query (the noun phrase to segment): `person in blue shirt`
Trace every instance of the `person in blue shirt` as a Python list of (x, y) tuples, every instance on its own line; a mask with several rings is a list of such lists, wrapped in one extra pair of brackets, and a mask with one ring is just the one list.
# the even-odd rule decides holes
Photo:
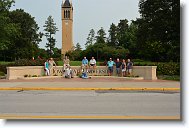
[(83, 69), (81, 70), (86, 69), (88, 73), (88, 60), (85, 56), (82, 61), (82, 66), (80, 67)]
[(107, 63), (108, 69), (108, 75), (111, 76), (112, 76), (113, 71), (113, 67), (115, 64), (114, 60), (113, 62), (111, 57), (110, 59)]
[(44, 64), (45, 75), (48, 76), (50, 75), (49, 66), (49, 61), (48, 58)]

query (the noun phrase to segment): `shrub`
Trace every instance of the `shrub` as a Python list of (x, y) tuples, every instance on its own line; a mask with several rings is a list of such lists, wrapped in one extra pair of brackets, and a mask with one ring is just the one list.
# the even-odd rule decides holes
[(12, 65), (15, 66), (43, 66), (45, 61), (44, 59), (30, 60), (25, 59), (22, 59), (15, 61), (16, 62)]
[(138, 59), (132, 59), (133, 62), (146, 62), (144, 60)]
[(176, 75), (180, 75), (180, 63), (171, 62), (167, 62), (161, 63), (163, 62), (157, 63), (144, 63), (140, 62), (138, 63), (134, 63), (135, 66), (157, 66), (157, 75), (167, 75), (171, 76)]
[(105, 61), (103, 62), (99, 62), (99, 65), (102, 66), (106, 66), (107, 62)]
[(7, 73), (6, 65), (1, 65), (0, 63), (0, 72), (1, 72), (5, 74)]
[(180, 75), (180, 64), (178, 63), (170, 62), (168, 63), (158, 63), (157, 66), (157, 74), (160, 75), (170, 75), (171, 76), (176, 75)]
[(28, 77), (27, 73), (25, 76), (24, 74), (24, 77)]
[(32, 77), (39, 77), (36, 75), (32, 75)]
[(5, 76), (5, 73), (0, 71), (0, 76)]

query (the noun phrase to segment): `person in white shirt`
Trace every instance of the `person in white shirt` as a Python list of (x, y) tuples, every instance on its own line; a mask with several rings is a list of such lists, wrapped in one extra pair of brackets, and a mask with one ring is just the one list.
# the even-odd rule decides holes
[(93, 56), (92, 59), (90, 61), (90, 68), (93, 67), (93, 69), (96, 68), (96, 61)]

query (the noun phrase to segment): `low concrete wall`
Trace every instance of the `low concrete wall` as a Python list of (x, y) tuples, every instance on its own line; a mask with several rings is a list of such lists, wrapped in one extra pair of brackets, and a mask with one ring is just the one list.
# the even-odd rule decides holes
[[(7, 79), (9, 80), (13, 79), (24, 78), (24, 75), (28, 75), (32, 76), (35, 75), (40, 76), (44, 76), (45, 72), (44, 71), (44, 67), (42, 66), (21, 66), (17, 67), (7, 67)], [(133, 74), (134, 76), (138, 76), (142, 77), (146, 80), (156, 80), (157, 78), (156, 74), (156, 70), (157, 66), (133, 66)], [(98, 76), (104, 76), (108, 74), (107, 71), (107, 67), (103, 66), (97, 66), (95, 70), (90, 70), (89, 68), (89, 75)], [(51, 71), (51, 75), (54, 76), (61, 76), (63, 75), (63, 71), (62, 66), (56, 66), (58, 67), (54, 67)], [(80, 73), (81, 71), (80, 66), (72, 66), (73, 72), (74, 70), (74, 75), (76, 75)], [(116, 75), (116, 71), (114, 67), (114, 71), (113, 75)]]

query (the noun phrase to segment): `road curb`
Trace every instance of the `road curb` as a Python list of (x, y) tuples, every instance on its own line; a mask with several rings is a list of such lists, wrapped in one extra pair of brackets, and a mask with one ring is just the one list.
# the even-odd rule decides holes
[(31, 116), (13, 115), (0, 115), (0, 118), (3, 119), (119, 119), (134, 120), (179, 120), (181, 119), (180, 116), (33, 116), (29, 115)]
[(102, 91), (100, 90), (105, 91), (115, 91), (113, 90), (122, 91), (164, 91), (162, 92), (167, 91), (180, 91), (180, 88), (65, 88), (61, 87), (63, 88), (59, 87), (2, 87), (1, 89), (0, 87), (0, 91), (7, 90), (24, 90), (22, 91), (27, 90), (42, 90), (46, 91), (44, 90), (53, 91)]

